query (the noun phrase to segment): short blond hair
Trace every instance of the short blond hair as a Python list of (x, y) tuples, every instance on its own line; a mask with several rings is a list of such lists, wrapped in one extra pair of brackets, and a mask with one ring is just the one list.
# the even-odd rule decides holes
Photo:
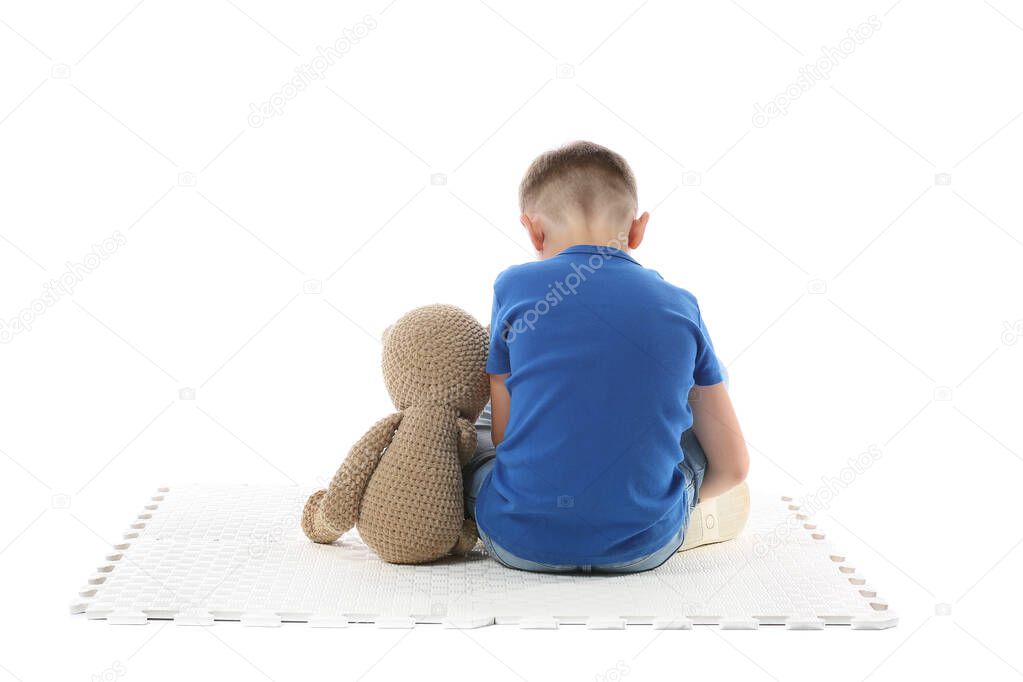
[(556, 219), (573, 208), (589, 221), (599, 216), (634, 217), (638, 204), (637, 184), (633, 173), (625, 158), (609, 149), (589, 141), (577, 141), (543, 153), (531, 163), (519, 186), (519, 208), (523, 214), (539, 208)]

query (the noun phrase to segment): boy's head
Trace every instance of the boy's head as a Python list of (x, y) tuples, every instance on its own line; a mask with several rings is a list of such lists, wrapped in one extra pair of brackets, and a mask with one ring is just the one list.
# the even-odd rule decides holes
[(635, 177), (625, 159), (609, 149), (591, 142), (577, 141), (543, 153), (532, 162), (521, 182), (519, 190), (521, 220), (541, 258), (548, 257), (573, 244), (593, 244), (623, 249), (636, 248), (641, 241), (648, 217), (646, 212), (637, 219), (638, 199)]

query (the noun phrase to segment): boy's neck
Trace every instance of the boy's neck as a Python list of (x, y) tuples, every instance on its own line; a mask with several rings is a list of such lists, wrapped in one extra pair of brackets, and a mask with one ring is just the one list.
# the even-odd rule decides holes
[(625, 252), (629, 252), (627, 231), (615, 236), (614, 230), (593, 230), (585, 228), (572, 229), (568, 228), (551, 235), (545, 240), (543, 252), (539, 255), (541, 259), (546, 259), (557, 255), (571, 246), (587, 245), (604, 248), (614, 248)]

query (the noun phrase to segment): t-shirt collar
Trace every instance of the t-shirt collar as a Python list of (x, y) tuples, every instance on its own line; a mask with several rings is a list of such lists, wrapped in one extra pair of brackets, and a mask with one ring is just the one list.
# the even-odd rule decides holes
[(555, 257), (567, 254), (585, 254), (598, 255), (604, 257), (609, 257), (620, 258), (635, 264), (640, 265), (637, 261), (625, 251), (612, 247), (604, 245), (577, 244), (568, 247), (559, 252)]

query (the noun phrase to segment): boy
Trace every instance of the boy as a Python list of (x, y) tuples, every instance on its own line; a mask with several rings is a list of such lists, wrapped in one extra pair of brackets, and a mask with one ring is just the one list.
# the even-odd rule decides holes
[(521, 221), (541, 260), (505, 269), (495, 280), (488, 371), (491, 379), (491, 409), (478, 422), (479, 447), (464, 471), (467, 514), (475, 519), (488, 552), (506, 566), (530, 571), (630, 573), (656, 568), (679, 549), (737, 536), (748, 514), (747, 451), (696, 298), (641, 266), (628, 252), (641, 244), (650, 214), (639, 214), (635, 179), (626, 161), (616, 153), (590, 142), (576, 142), (543, 154), (531, 164), (520, 186)]

